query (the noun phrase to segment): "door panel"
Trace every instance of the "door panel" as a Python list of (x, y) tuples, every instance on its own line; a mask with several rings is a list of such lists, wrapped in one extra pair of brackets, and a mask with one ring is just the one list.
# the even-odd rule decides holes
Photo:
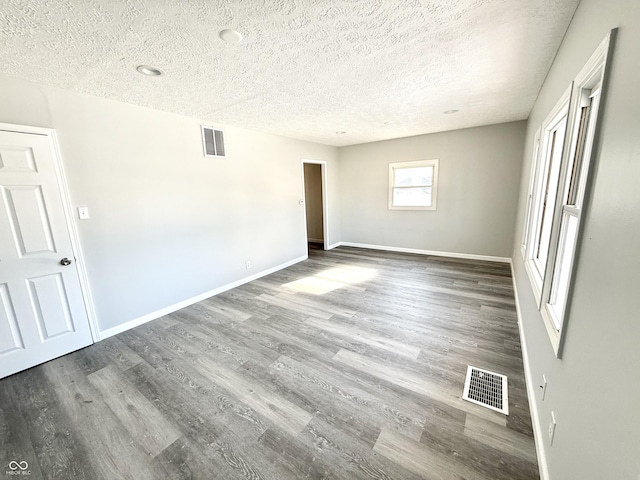
[(38, 324), (41, 341), (45, 341), (62, 334), (74, 332), (67, 295), (62, 280), (61, 273), (54, 274), (28, 280), (30, 299), (33, 311)]
[[(31, 134), (0, 130), (0, 378), (65, 354), (91, 344), (92, 339), (70, 236), (55, 163), (53, 142), (49, 135)], [(72, 261), (69, 265), (61, 265), (62, 257)]]
[(44, 252), (55, 252), (50, 224), (44, 201), (41, 187), (37, 185), (26, 185), (24, 186), (1, 187), (11, 226), (11, 230), (16, 243), (16, 248), (20, 256)]
[(32, 147), (9, 145), (4, 145), (0, 154), (0, 169), (3, 173), (10, 172), (38, 172)]
[(23, 349), (24, 347), (18, 326), (16, 317), (12, 302), (8, 292), (7, 283), (0, 286), (0, 355), (18, 349)]

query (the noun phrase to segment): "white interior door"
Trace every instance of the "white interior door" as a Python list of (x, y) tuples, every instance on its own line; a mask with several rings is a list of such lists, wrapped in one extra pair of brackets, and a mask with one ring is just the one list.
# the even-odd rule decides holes
[(67, 222), (55, 163), (53, 143), (49, 135), (0, 130), (0, 378), (7, 376), (91, 344), (92, 338)]

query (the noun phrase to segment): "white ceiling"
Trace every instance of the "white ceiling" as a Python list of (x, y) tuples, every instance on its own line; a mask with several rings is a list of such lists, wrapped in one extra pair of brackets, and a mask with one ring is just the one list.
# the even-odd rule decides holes
[[(217, 126), (231, 125), (338, 146), (523, 119), (527, 117), (579, 0), (161, 0), (0, 0), (0, 72), (4, 75), (43, 83), (79, 92), (204, 119)], [(217, 33), (227, 27), (243, 33), (244, 41), (237, 45), (225, 44)], [(142, 63), (162, 69), (166, 75), (156, 78), (141, 76), (134, 68)], [(458, 114), (444, 115), (444, 110), (459, 109)]]

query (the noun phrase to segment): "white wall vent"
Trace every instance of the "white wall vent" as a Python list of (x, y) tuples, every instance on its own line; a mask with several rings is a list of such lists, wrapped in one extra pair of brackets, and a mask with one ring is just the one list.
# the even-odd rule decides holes
[(212, 127), (201, 125), (204, 154), (205, 157), (214, 157), (223, 158), (226, 156), (223, 131)]
[(463, 399), (507, 415), (509, 414), (508, 405), (508, 395), (507, 376), (480, 369), (476, 367), (468, 366), (467, 375), (464, 388)]

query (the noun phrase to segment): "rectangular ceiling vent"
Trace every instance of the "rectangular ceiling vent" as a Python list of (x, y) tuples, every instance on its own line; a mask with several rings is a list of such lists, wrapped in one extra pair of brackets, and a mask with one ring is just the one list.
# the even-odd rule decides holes
[(507, 376), (480, 369), (476, 367), (468, 366), (467, 374), (462, 399), (469, 401), (504, 414), (508, 416), (508, 395)]
[(223, 158), (226, 156), (225, 151), (223, 131), (212, 127), (202, 125), (202, 137), (205, 157), (214, 157)]

